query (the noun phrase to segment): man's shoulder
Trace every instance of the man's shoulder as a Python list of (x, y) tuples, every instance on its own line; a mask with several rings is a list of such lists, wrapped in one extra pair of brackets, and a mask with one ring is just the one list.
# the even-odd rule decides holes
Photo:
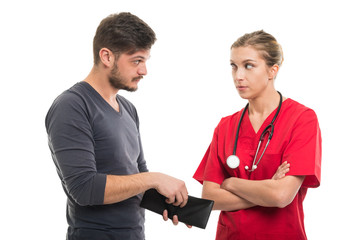
[(52, 105), (52, 107), (59, 106), (73, 105), (76, 104), (83, 102), (83, 94), (81, 90), (79, 92), (79, 88), (75, 86), (77, 86), (77, 84), (74, 85), (74, 86), (66, 90), (59, 95), (57, 96)]
[(50, 121), (50, 119), (57, 118), (61, 117), (62, 119), (65, 115), (69, 116), (73, 112), (78, 112), (79, 109), (84, 109), (85, 107), (84, 99), (80, 90), (79, 92), (76, 83), (75, 85), (61, 93), (61, 94), (57, 96), (51, 105), (47, 113), (46, 118), (46, 122)]

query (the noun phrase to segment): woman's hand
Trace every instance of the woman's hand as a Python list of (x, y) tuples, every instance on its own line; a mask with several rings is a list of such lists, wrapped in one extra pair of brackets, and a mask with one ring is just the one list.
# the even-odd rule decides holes
[(276, 172), (272, 178), (272, 180), (278, 180), (286, 176), (284, 175), (289, 172), (290, 166), (290, 164), (286, 161), (282, 163), (278, 168)]

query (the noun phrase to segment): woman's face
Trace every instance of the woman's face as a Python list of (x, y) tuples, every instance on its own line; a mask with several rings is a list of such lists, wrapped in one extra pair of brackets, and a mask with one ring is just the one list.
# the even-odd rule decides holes
[(230, 62), (232, 69), (232, 75), (234, 82), (236, 88), (240, 96), (245, 99), (254, 99), (260, 96), (267, 90), (274, 88), (273, 81), (278, 68), (275, 64), (276, 71), (274, 76), (273, 67), (268, 67), (265, 61), (262, 57), (258, 50), (252, 47), (248, 46), (249, 47), (239, 47), (231, 49), (231, 55)]

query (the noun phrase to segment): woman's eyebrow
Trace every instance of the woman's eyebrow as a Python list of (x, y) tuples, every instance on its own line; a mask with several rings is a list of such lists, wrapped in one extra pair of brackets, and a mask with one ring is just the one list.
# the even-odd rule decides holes
[(258, 62), (256, 60), (252, 59), (246, 59), (241, 62)]
[[(256, 60), (252, 59), (248, 58), (250, 59), (245, 59), (241, 61), (241, 63), (250, 62), (258, 62)], [(231, 59), (230, 60), (231, 63), (237, 62)]]

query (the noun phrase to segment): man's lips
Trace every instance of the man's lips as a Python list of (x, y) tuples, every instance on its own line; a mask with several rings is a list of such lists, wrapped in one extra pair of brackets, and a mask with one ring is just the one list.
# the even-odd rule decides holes
[(141, 80), (143, 77), (144, 76), (138, 76), (140, 77), (133, 78), (132, 82), (133, 80), (133, 82), (137, 82)]
[(247, 88), (247, 86), (242, 86), (238, 85), (237, 87), (236, 85), (236, 88), (242, 90)]

